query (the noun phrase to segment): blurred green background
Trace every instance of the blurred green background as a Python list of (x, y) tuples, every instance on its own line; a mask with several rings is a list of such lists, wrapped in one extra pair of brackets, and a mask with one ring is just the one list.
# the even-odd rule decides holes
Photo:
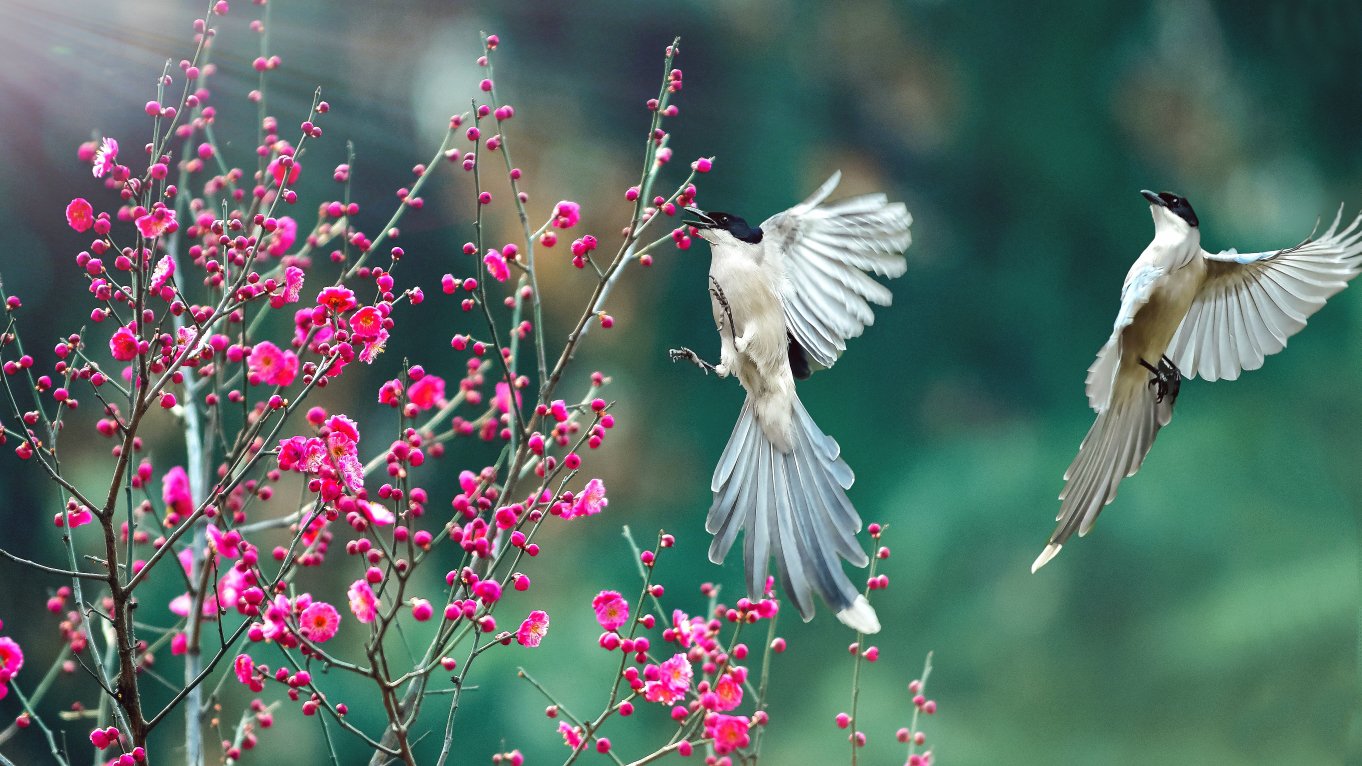
[[(448, 119), (476, 94), (479, 29), (500, 34), (497, 89), (518, 111), (506, 133), (539, 218), (561, 197), (584, 203), (584, 228), (608, 242), (627, 216), (622, 190), (634, 182), (664, 46), (680, 34), (685, 85), (674, 130), (675, 182), (694, 156), (717, 155), (699, 203), (759, 220), (801, 199), (837, 167), (846, 173), (841, 194), (880, 190), (906, 201), (915, 218), (908, 275), (894, 283), (895, 301), (835, 367), (802, 384), (803, 400), (858, 473), (852, 497), (865, 519), (889, 523), (891, 589), (881, 599), (881, 658), (863, 678), (861, 727), (870, 738), (861, 763), (902, 763), (893, 733), (912, 713), (905, 685), (936, 650), (929, 692), (941, 708), (924, 726), (942, 764), (1339, 763), (1362, 757), (1358, 686), (1359, 504), (1362, 500), (1362, 293), (1339, 294), (1282, 353), (1236, 383), (1185, 383), (1175, 420), (1093, 533), (1035, 576), (1027, 570), (1052, 528), (1062, 476), (1092, 418), (1083, 394), (1084, 371), (1109, 333), (1124, 273), (1153, 233), (1141, 187), (1176, 191), (1193, 201), (1208, 249), (1264, 250), (1296, 243), (1342, 202), (1351, 216), (1362, 206), (1362, 4), (1340, 2), (891, 2), (463, 3), (276, 0), (270, 30), (284, 67), (269, 77), (271, 112), (295, 126), (318, 84), (334, 108), (305, 161), (301, 208), (338, 193), (327, 172), (355, 141), (355, 192), (367, 232), (382, 226), (414, 163), (428, 161)], [(705, 560), (709, 475), (742, 401), (740, 387), (668, 363), (667, 347), (717, 348), (705, 293), (706, 249), (700, 246), (629, 272), (608, 306), (617, 327), (590, 335), (568, 388), (576, 396), (592, 368), (611, 374), (620, 426), (587, 465), (611, 490), (607, 514), (546, 530), (545, 554), (526, 568), (537, 585), (502, 614), (549, 606), (554, 624), (541, 649), (489, 652), (459, 713), (457, 763), (483, 763), (505, 744), (544, 764), (566, 755), (537, 695), (513, 676), (520, 663), (584, 715), (600, 708), (615, 660), (596, 649), (588, 599), (603, 587), (638, 592), (622, 523), (648, 540), (663, 526), (680, 540), (658, 571), (672, 605), (698, 612), (701, 579), (740, 589), (739, 563), (718, 569)], [(80, 141), (113, 134), (133, 158), (149, 131), (142, 108), (165, 61), (189, 55), (188, 29), (201, 3), (8, 0), (0, 9), (0, 266), (7, 288), (25, 297), (30, 349), (49, 354), (53, 339), (82, 325), (90, 309), (72, 258), (85, 242), (63, 225), (62, 208), (75, 195), (110, 202), (74, 157)], [(328, 407), (359, 414), (367, 433), (388, 433), (392, 420), (372, 404), (377, 385), (401, 355), (457, 378), (448, 336), (473, 327), (437, 289), (470, 232), (470, 179), (443, 171), (398, 240), (432, 300), (398, 314), (398, 334), (381, 364), (323, 392)], [(850, 705), (849, 634), (823, 610), (813, 624), (782, 623), (792, 649), (777, 659), (766, 763), (817, 764), (846, 761), (846, 738), (832, 718)], [(236, 163), (251, 163), (254, 110), (245, 100), (257, 40), (244, 29), (258, 9), (237, 0), (217, 41), (214, 98)], [(0, 544), (61, 562), (53, 493), (31, 465), (0, 460)], [(55, 619), (32, 617), (59, 582), (0, 565), (0, 618), (29, 653), (22, 679), (31, 687), (55, 652)], [(560, 249), (545, 253), (549, 335), (561, 338), (590, 285)], [(319, 729), (295, 711), (284, 712), (253, 758), (321, 761)], [(665, 716), (647, 711), (607, 732), (627, 760), (663, 736)], [(457, 471), (492, 459), (483, 445), (465, 445), (423, 478), (443, 510)], [(90, 486), (104, 477), (107, 442), (68, 436), (67, 460)], [(350, 702), (355, 723), (376, 732), (383, 717), (367, 688), (333, 674), (333, 699)], [(304, 581), (318, 597), (341, 603), (354, 563), (334, 561)], [(5, 749), (18, 763), (43, 762), (39, 735), (32, 729)], [(156, 475), (182, 458), (167, 420)], [(518, 227), (503, 204), (491, 241), (512, 241)], [(18, 713), (14, 696), (0, 702), (0, 723)], [(69, 704), (73, 679), (45, 707)], [(158, 603), (140, 618), (167, 624)], [(73, 745), (88, 729), (67, 723)], [(228, 711), (245, 699), (228, 688)]]

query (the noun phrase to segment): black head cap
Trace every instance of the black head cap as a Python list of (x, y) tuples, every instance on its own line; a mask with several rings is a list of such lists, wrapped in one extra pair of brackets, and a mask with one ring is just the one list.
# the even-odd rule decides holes
[(742, 217), (731, 214), (716, 211), (706, 212), (694, 207), (688, 207), (684, 209), (690, 216), (682, 221), (699, 229), (719, 229), (727, 231), (739, 240), (753, 244), (760, 243), (762, 239), (762, 228), (750, 226)]
[(1142, 190), (1141, 194), (1153, 205), (1163, 206), (1183, 219), (1192, 227), (1198, 227), (1199, 223), (1196, 215), (1187, 199), (1170, 192), (1163, 192), (1157, 193), (1147, 190)]

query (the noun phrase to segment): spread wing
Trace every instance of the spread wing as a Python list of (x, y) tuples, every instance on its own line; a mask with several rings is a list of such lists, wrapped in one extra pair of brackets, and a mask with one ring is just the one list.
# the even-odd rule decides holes
[(913, 219), (902, 202), (889, 203), (883, 194), (866, 195), (822, 205), (841, 179), (838, 170), (806, 201), (762, 223), (763, 236), (770, 238), (767, 253), (780, 253), (787, 279), (782, 297), (787, 326), (792, 336), (818, 365), (830, 367), (845, 348), (845, 340), (859, 336), (875, 319), (870, 303), (886, 307), (891, 301), (891, 292), (866, 272), (894, 279), (906, 271), (904, 253), (911, 241), (910, 226)]
[(1216, 254), (1202, 253), (1208, 268), (1206, 281), (1170, 343), (1167, 354), (1185, 375), (1196, 375), (1206, 380), (1236, 379), (1242, 370), (1259, 369), (1267, 356), (1284, 349), (1288, 338), (1303, 328), (1310, 316), (1362, 269), (1362, 215), (1340, 231), (1341, 208), (1332, 225), (1319, 238), (1312, 238), (1295, 247), (1273, 252), (1239, 254), (1232, 250)]

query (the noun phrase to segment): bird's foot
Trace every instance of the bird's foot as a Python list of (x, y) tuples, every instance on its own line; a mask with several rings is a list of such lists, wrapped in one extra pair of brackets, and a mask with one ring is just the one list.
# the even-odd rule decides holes
[(706, 375), (712, 372), (717, 372), (716, 366), (703, 360), (696, 352), (688, 348), (683, 347), (678, 349), (670, 349), (669, 356), (673, 362), (685, 360), (691, 362), (700, 368)]
[(1182, 378), (1180, 371), (1166, 355), (1160, 357), (1157, 368), (1141, 358), (1138, 363), (1151, 372), (1153, 376), (1147, 385), (1156, 388), (1156, 401), (1162, 403), (1164, 399), (1170, 397), (1175, 400), (1178, 395)]
[[(736, 327), (734, 322), (731, 308), (722, 289), (716, 279), (712, 276), (709, 277), (710, 286), (709, 291), (715, 301), (721, 308), (726, 319), (726, 324), (736, 341)], [(725, 325), (721, 325), (718, 329), (722, 332)]]

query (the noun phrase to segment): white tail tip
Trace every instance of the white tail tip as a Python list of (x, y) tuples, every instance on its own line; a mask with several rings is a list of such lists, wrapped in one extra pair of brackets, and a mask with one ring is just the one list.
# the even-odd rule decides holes
[(1030, 572), (1034, 573), (1058, 555), (1062, 548), (1062, 544), (1050, 543), (1045, 548), (1032, 564)]
[(875, 611), (863, 594), (858, 596), (851, 606), (837, 613), (836, 616), (839, 621), (863, 634), (874, 634), (880, 632), (881, 626)]

